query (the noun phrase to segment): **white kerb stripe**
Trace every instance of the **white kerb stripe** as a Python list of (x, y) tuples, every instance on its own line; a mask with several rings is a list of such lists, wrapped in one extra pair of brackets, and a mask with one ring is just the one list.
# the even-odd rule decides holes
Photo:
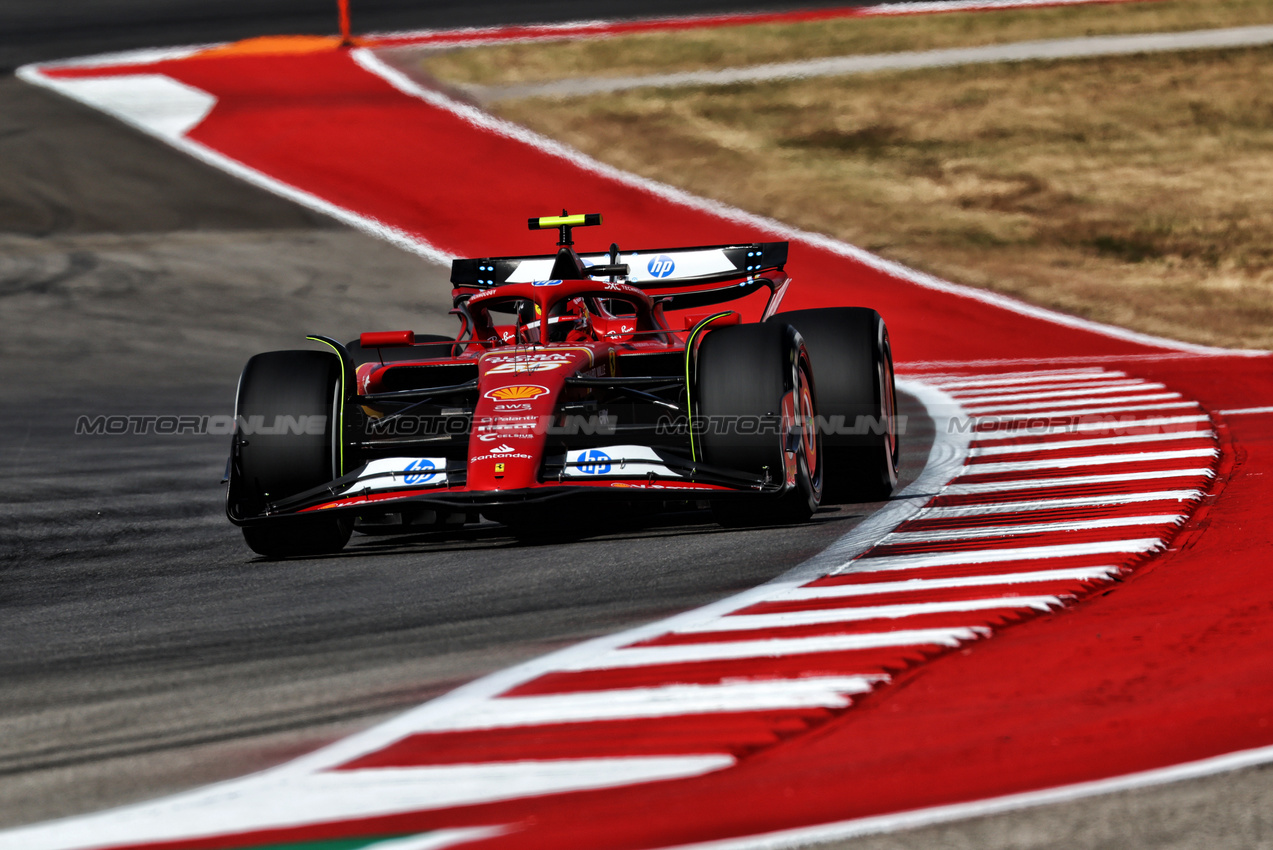
[(1074, 422), (1034, 427), (976, 432), (975, 441), (979, 443), (994, 440), (1001, 440), (1092, 432), (1121, 432), (1135, 429), (1156, 428), (1193, 423), (1210, 422), (1209, 416), (1204, 415), (1190, 415), (1186, 416), (1154, 417), (1141, 419), (1134, 417), (1122, 417), (1113, 421), (1106, 419), (1089, 422)]
[(1085, 439), (1015, 444), (998, 444), (990, 446), (972, 447), (970, 454), (974, 457), (1047, 451), (1057, 451), (1091, 447), (1125, 445), (1186, 440), (1214, 440), (1214, 432), (1207, 430), (1196, 430)]
[(1167, 451), (1114, 454), (1001, 462), (969, 463), (963, 470), (962, 475), (981, 475), (1049, 469), (1061, 469), (1088, 466), (1098, 466), (1129, 463), (1146, 463), (1159, 461), (1207, 457), (1212, 459), (1220, 454), (1217, 448), (1200, 448)]
[(987, 404), (1048, 399), (1079, 398), (1087, 397), (1100, 402), (1099, 396), (1115, 395), (1119, 393), (1160, 391), (1167, 389), (1162, 383), (1149, 383), (1136, 380), (1107, 385), (1101, 385), (1077, 389), (1052, 389), (1006, 394), (995, 393), (955, 396), (965, 406), (975, 406)]
[(1034, 596), (1030, 597), (1007, 597), (960, 601), (919, 603), (861, 607), (822, 609), (771, 614), (732, 615), (679, 629), (677, 633), (712, 633), (761, 629), (778, 629), (797, 626), (842, 623), (879, 619), (903, 619), (916, 616), (947, 613), (964, 613), (997, 609), (1014, 609), (1027, 608), (1045, 612), (1063, 604), (1058, 596)]
[(974, 627), (894, 631), (881, 633), (727, 642), (713, 642), (692, 644), (615, 649), (598, 657), (581, 659), (565, 669), (582, 670), (627, 668), (675, 663), (770, 657), (891, 647), (934, 645), (952, 647), (988, 634), (988, 629)]
[(1134, 526), (1165, 525), (1179, 526), (1187, 516), (1183, 514), (1171, 514), (1084, 520), (1062, 521), (954, 529), (934, 529), (892, 533), (883, 538), (881, 544), (919, 543), (1043, 533), (1122, 528)]
[(838, 585), (810, 586), (791, 589), (775, 595), (771, 601), (835, 599), (903, 592), (925, 592), (933, 590), (1064, 581), (1086, 582), (1111, 580), (1122, 571), (1116, 565), (1078, 568), (1046, 570), (1016, 573), (933, 579), (916, 578), (907, 580)]
[(972, 495), (1034, 489), (1042, 489), (1112, 483), (1126, 483), (1146, 480), (1202, 477), (1209, 479), (1214, 477), (1214, 472), (1206, 467), (1174, 470), (1037, 479), (1024, 479), (1007, 481), (955, 483), (947, 486), (938, 494), (942, 496), (957, 495)]
[(943, 566), (972, 565), (1022, 560), (1028, 561), (1110, 554), (1129, 554), (1155, 551), (1163, 546), (1161, 538), (1136, 538), (1124, 540), (1103, 541), (1024, 547), (1001, 548), (895, 555), (867, 556), (848, 563), (844, 566), (852, 571), (869, 572), (915, 569)]
[(867, 693), (881, 677), (846, 676), (836, 677), (735, 682), (717, 685), (677, 685), (655, 688), (641, 688), (489, 699), (462, 713), (440, 718), (420, 729), (428, 731), (486, 729), (636, 718), (666, 717), (679, 715), (812, 708), (845, 708), (851, 703), (847, 695)]
[(1033, 402), (1014, 404), (991, 403), (963, 405), (968, 412), (975, 415), (983, 415), (989, 413), (1016, 413), (1047, 409), (1064, 409), (1094, 405), (1108, 405), (1130, 403), (1157, 402), (1182, 399), (1181, 394), (1174, 392), (1147, 392), (1142, 394), (1132, 394), (1103, 398), (1082, 398), (1066, 400), (1045, 401), (1041, 400)]
[(1137, 378), (1111, 378), (1094, 381), (1064, 381), (1041, 383), (1033, 383), (1028, 386), (1016, 385), (989, 387), (972, 387), (948, 390), (951, 396), (962, 401), (966, 399), (986, 397), (995, 398), (1006, 395), (1022, 393), (1025, 389), (1038, 392), (1090, 388), (1143, 386), (1145, 382)]
[(1094, 406), (1089, 408), (1059, 409), (1055, 407), (1028, 412), (1008, 412), (999, 414), (988, 411), (977, 412), (973, 417), (974, 421), (981, 420), (1008, 422), (1039, 420), (1065, 417), (1070, 418), (1090, 415), (1124, 413), (1139, 411), (1164, 410), (1179, 408), (1199, 408), (1198, 402), (1181, 399), (1177, 401), (1146, 404), (1121, 404)]
[(109, 76), (97, 78), (57, 78), (56, 83), (58, 91), (89, 106), (93, 107), (169, 141), (180, 139), (202, 121), (216, 104), (216, 98), (210, 94), (163, 75), (142, 74)]
[(1193, 501), (1202, 497), (1202, 491), (1195, 489), (1179, 489), (1151, 492), (1084, 497), (1063, 498), (953, 506), (941, 506), (924, 508), (914, 516), (913, 520), (939, 519), (1054, 510), (1068, 508), (1101, 507), (1148, 502), (1182, 502)]
[(1125, 373), (1100, 369), (1073, 369), (999, 374), (995, 375), (954, 377), (930, 376), (922, 378), (927, 382), (948, 391), (969, 387), (1003, 386), (1042, 383), (1057, 381), (1098, 380), (1112, 378), (1126, 377)]

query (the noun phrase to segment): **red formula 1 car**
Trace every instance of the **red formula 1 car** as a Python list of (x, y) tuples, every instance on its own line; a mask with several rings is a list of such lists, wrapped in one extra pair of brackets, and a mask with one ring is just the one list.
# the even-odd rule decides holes
[[(728, 526), (798, 522), (808, 519), (824, 497), (862, 501), (886, 498), (897, 481), (898, 451), (892, 359), (886, 327), (875, 310), (856, 307), (777, 312), (788, 282), (786, 242), (631, 251), (579, 255), (573, 248), (572, 227), (601, 224), (601, 216), (564, 215), (530, 220), (530, 228), (559, 230), (556, 255), (455, 260), (451, 274), (457, 337), (417, 336), (409, 331), (367, 333), (347, 344), (319, 336), (308, 337), (329, 350), (270, 351), (249, 359), (240, 381), (228, 478), (227, 514), (256, 553), (272, 557), (326, 553), (343, 548), (354, 528), (372, 533), (414, 533), (488, 517), (525, 536), (583, 523), (599, 507), (613, 512), (627, 505), (709, 503), (716, 520)], [(768, 294), (760, 323), (743, 323), (739, 312), (720, 306)]]

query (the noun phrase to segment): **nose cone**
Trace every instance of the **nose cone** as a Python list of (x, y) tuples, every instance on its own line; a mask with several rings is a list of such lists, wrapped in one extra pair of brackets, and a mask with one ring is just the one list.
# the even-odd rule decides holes
[(592, 368), (594, 353), (588, 347), (572, 348), (541, 348), (491, 352), (479, 360), (479, 394), (469, 444), (468, 478), (467, 489), (484, 491), (521, 489), (534, 486), (538, 481), (548, 429), (552, 424), (557, 403), (567, 377)]

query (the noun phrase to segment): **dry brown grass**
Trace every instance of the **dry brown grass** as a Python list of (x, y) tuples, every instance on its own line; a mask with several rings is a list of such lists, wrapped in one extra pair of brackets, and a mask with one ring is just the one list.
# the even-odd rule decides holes
[(503, 104), (500, 113), (622, 168), (853, 243), (949, 279), (1010, 294), (1067, 312), (1179, 339), (1230, 346), (1273, 349), (1273, 48), (960, 68), (676, 91), (641, 90), (570, 101), (537, 100)]
[(455, 83), (494, 85), (536, 82), (583, 76), (622, 76), (740, 66), (831, 56), (986, 45), (1036, 39), (1200, 29), (1273, 23), (1273, 3), (1268, 0), (1159, 0), (1138, 3), (876, 18), (851, 18), (807, 23), (751, 25), (609, 38), (498, 45), (431, 54), (423, 60), (423, 70), (436, 78)]

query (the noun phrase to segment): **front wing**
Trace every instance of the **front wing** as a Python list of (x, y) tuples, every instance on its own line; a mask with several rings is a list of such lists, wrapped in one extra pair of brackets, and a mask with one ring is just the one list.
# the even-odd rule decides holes
[(540, 480), (534, 487), (515, 490), (468, 490), (464, 461), (423, 457), (397, 457), (372, 460), (349, 474), (308, 491), (266, 505), (262, 512), (252, 515), (238, 514), (232, 501), (227, 507), (228, 518), (237, 525), (257, 525), (310, 516), (319, 512), (353, 515), (387, 512), (410, 513), (414, 511), (479, 512), (485, 508), (513, 508), (575, 498), (604, 498), (623, 501), (677, 501), (730, 498), (779, 498), (789, 486), (784, 475), (754, 477), (688, 460), (674, 453), (643, 446), (629, 445), (581, 449), (545, 459)]

